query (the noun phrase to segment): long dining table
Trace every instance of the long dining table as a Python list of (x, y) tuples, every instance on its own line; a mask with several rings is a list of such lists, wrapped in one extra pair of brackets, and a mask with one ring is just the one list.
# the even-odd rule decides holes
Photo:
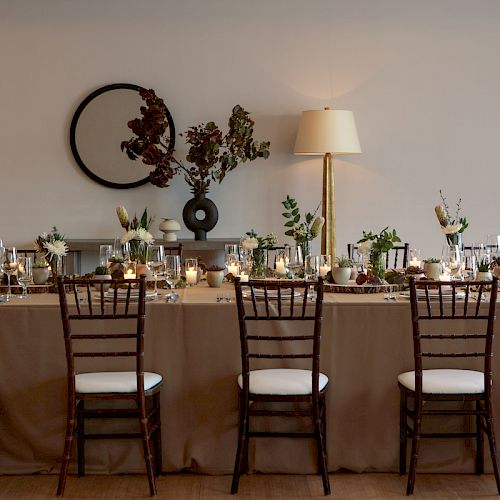
[[(241, 369), (241, 362), (237, 313), (232, 284), (224, 284), (221, 289), (212, 289), (203, 283), (180, 291), (180, 301), (168, 304), (162, 296), (146, 304), (145, 365), (147, 370), (161, 373), (164, 379), (161, 398), (162, 411), (163, 465), (165, 473), (187, 470), (198, 473), (227, 474), (232, 472), (237, 442), (238, 401), (236, 379)], [(329, 470), (347, 469), (353, 471), (397, 471), (399, 447), (399, 394), (397, 374), (413, 369), (412, 338), (409, 301), (400, 295), (397, 301), (385, 301), (383, 294), (359, 294), (325, 293), (322, 338), (321, 371), (329, 377), (327, 400), (327, 442)], [(36, 294), (25, 300), (14, 298), (0, 306), (0, 474), (56, 473), (59, 469), (64, 439), (66, 411), (66, 360), (57, 294)], [(250, 440), (250, 469), (259, 472), (314, 473), (317, 469), (314, 443), (310, 440), (274, 439)], [(85, 448), (88, 473), (132, 473), (145, 471), (140, 441), (93, 441)], [(423, 440), (418, 470), (440, 472), (474, 472), (475, 440)], [(500, 393), (494, 384), (494, 407), (498, 415)], [(451, 425), (474, 428), (474, 422), (466, 420)], [(494, 360), (494, 371), (500, 374), (500, 359), (499, 355)], [(232, 300), (216, 301), (221, 293)], [(286, 421), (278, 425), (295, 425)]]

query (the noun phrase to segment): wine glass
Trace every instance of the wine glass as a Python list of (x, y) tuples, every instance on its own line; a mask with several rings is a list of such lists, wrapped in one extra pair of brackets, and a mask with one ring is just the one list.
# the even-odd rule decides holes
[(315, 279), (319, 275), (320, 267), (320, 256), (316, 255), (309, 255), (306, 257), (305, 268), (305, 279)]
[(18, 296), (18, 298), (25, 299), (30, 298), (27, 292), (27, 285), (32, 283), (33, 276), (32, 271), (32, 257), (18, 257), (17, 260), (18, 265), (17, 270), (17, 280), (21, 285), (23, 289), (22, 294)]
[(11, 276), (17, 269), (18, 265), (17, 260), (16, 249), (13, 247), (6, 247), (1, 250), (2, 253), (0, 257), (1, 261), (0, 270), (4, 272), (7, 275), (8, 287), (7, 297), (10, 298), (12, 295), (11, 290), (11, 286), (10, 279), (11, 281)]
[(457, 280), (462, 279), (462, 265), (463, 259), (461, 250), (459, 245), (445, 245), (443, 248), (442, 258), (443, 270), (444, 274), (448, 276), (450, 280)]
[(168, 300), (176, 300), (179, 296), (174, 292), (172, 292), (173, 288), (179, 280), (181, 272), (181, 263), (179, 255), (165, 255), (165, 277), (166, 283), (169, 285), (170, 293), (166, 295)]
[(163, 272), (165, 264), (164, 263), (164, 245), (150, 245), (148, 249), (148, 259), (147, 264), (149, 268), (153, 274), (155, 282), (155, 294), (157, 291), (157, 282), (158, 274)]

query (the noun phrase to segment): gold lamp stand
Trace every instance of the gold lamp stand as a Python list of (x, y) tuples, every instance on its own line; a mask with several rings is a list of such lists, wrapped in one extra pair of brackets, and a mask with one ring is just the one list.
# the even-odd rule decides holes
[(334, 260), (336, 257), (336, 226), (335, 217), (334, 194), (334, 167), (333, 158), (331, 153), (326, 153), (323, 158), (323, 177), (322, 200), (322, 215), (325, 221), (322, 229), (321, 242), (321, 253), (324, 255), (331, 255)]

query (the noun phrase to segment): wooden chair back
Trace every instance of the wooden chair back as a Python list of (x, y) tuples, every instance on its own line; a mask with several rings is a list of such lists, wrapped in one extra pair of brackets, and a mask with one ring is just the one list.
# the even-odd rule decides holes
[[(494, 325), (498, 283), (497, 277), (490, 281), (454, 281), (448, 282), (425, 280), (417, 281), (413, 277), (410, 281), (410, 296), (412, 320), (416, 388), (415, 393), (421, 393), (423, 363), (426, 358), (484, 358), (485, 391), (491, 391), (491, 367), (493, 352)], [(483, 342), (483, 346), (480, 350), (475, 341)]]
[[(68, 375), (68, 387), (71, 394), (75, 392), (76, 360), (84, 358), (131, 358), (134, 363), (137, 376), (137, 395), (144, 398), (144, 334), (146, 285), (145, 276), (136, 279), (103, 281), (92, 279), (58, 277), (58, 289), (66, 352)], [(97, 321), (104, 322), (105, 328), (98, 328)], [(124, 343), (131, 346), (124, 349)], [(94, 292), (94, 287), (98, 288), (98, 292)]]
[[(313, 397), (318, 395), (323, 294), (323, 281), (320, 277), (317, 281), (255, 280), (242, 282), (236, 277), (235, 286), (239, 325), (242, 363), (243, 391), (247, 392), (249, 388), (249, 374), (253, 360), (265, 360), (274, 365), (277, 361), (281, 366), (284, 359), (309, 359), (311, 363), (310, 368), (313, 373)], [(264, 322), (282, 322), (277, 335), (269, 333), (262, 334), (254, 331), (256, 326)], [(298, 334), (286, 332), (286, 325), (299, 324), (304, 333)], [(293, 347), (299, 342), (303, 352), (297, 352)], [(280, 354), (271, 348), (280, 342)], [(309, 301), (314, 293), (316, 294), (314, 302)]]
[[(405, 243), (401, 245), (395, 245), (391, 250), (386, 253), (386, 258), (385, 265), (386, 269), (397, 269), (401, 268), (406, 269), (408, 265), (409, 259), (409, 243)], [(358, 251), (358, 244), (349, 243), (347, 246), (348, 257), (352, 259), (356, 262), (361, 262), (361, 256)]]

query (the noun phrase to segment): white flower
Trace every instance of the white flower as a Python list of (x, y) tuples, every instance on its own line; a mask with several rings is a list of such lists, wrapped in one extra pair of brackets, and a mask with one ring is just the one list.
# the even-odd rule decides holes
[(48, 253), (52, 256), (56, 256), (60, 257), (66, 255), (68, 251), (68, 246), (65, 241), (60, 240), (56, 240), (52, 242), (46, 242), (45, 241), (44, 246)]
[(462, 225), (461, 223), (457, 223), (455, 224), (449, 224), (441, 228), (444, 234), (448, 235), (457, 233), (462, 229)]
[(137, 232), (134, 230), (130, 230), (122, 236), (120, 241), (122, 245), (136, 238), (137, 236)]
[(144, 242), (148, 245), (152, 243), (154, 238), (153, 237), (146, 229), (142, 228), (138, 228), (136, 231), (136, 237), (140, 240)]
[(248, 250), (253, 250), (257, 248), (258, 248), (258, 240), (255, 238), (246, 238), (242, 241), (242, 245), (243, 249)]
[(358, 252), (363, 255), (367, 256), (370, 254), (372, 245), (373, 244), (373, 240), (367, 240), (358, 244)]

